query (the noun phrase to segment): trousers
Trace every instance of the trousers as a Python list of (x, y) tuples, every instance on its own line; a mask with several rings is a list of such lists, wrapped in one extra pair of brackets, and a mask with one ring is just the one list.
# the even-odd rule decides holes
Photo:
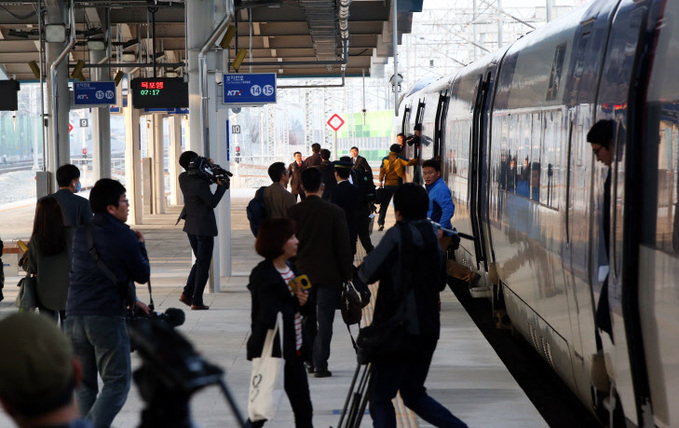
[[(76, 391), (76, 396), (80, 413), (92, 422), (96, 428), (106, 428), (110, 427), (114, 419), (125, 403), (130, 387), (131, 376), (130, 345), (125, 319), (121, 317), (86, 315), (70, 315), (64, 321), (64, 330), (72, 341), (75, 353), (82, 363), (83, 375), (83, 381)], [(98, 384), (98, 376), (102, 376), (103, 384), (100, 391)]]
[(188, 277), (186, 284), (183, 290), (183, 295), (190, 299), (193, 305), (203, 305), (203, 293), (209, 276), (209, 272), (214, 246), (214, 237), (210, 236), (187, 234), (189, 241), (196, 259)]
[(396, 428), (396, 418), (392, 400), (400, 391), (404, 404), (432, 426), (448, 428), (467, 428), (466, 424), (456, 417), (447, 409), (427, 394), (424, 385), (437, 342), (437, 338), (428, 338), (420, 341), (419, 354), (403, 361), (391, 360), (373, 364), (373, 371), (368, 389), (370, 406), (370, 414), (375, 428)]

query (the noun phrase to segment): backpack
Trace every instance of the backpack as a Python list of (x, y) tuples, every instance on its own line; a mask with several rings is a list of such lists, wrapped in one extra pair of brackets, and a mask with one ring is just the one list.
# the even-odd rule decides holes
[(353, 178), (354, 184), (358, 186), (366, 202), (375, 202), (376, 188), (372, 175), (368, 174), (365, 170), (361, 169), (354, 169), (353, 172)]
[(254, 236), (257, 237), (259, 227), (268, 216), (268, 211), (264, 199), (264, 190), (267, 186), (262, 186), (257, 190), (253, 199), (248, 204), (246, 210), (248, 219), (250, 224), (250, 228)]

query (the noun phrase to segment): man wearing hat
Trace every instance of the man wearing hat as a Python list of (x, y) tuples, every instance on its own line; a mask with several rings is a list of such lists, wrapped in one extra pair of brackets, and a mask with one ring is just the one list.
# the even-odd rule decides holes
[(357, 246), (358, 216), (359, 207), (363, 204), (363, 197), (362, 193), (358, 187), (350, 182), (349, 179), (353, 164), (350, 157), (344, 156), (338, 161), (333, 162), (334, 168), (334, 173), (337, 184), (330, 196), (330, 201), (344, 210), (348, 228), (350, 244), (352, 252), (355, 256)]
[(14, 313), (0, 322), (0, 346), (3, 350), (0, 354), (0, 403), (19, 428), (53, 427), (76, 428), (88, 428), (92, 426), (88, 421), (80, 419), (74, 396), (74, 390), (83, 377), (80, 363), (75, 357), (70, 340), (51, 322), (45, 317), (29, 312)]

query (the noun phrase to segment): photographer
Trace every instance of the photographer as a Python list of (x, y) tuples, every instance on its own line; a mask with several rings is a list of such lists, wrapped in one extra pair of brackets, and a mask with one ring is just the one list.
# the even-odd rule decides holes
[[(380, 281), (372, 324), (376, 328), (390, 326), (396, 319), (402, 328), (383, 329), (381, 334), (390, 336), (391, 343), (385, 344), (398, 349), (371, 360), (373, 369), (369, 390), (370, 412), (374, 427), (396, 427), (396, 419), (392, 401), (399, 391), (404, 404), (429, 423), (438, 427), (467, 427), (464, 423), (451, 414), (447, 409), (427, 394), (424, 385), (439, 336), (440, 325), (439, 293), (445, 286), (444, 256), (438, 245), (437, 233), (426, 217), (430, 199), (423, 188), (410, 182), (399, 187), (394, 194), (396, 225), (387, 231), (377, 247), (367, 256), (358, 271), (359, 276), (366, 284)], [(393, 332), (398, 330), (400, 334), (394, 337)]]
[[(91, 225), (78, 228), (73, 235), (71, 268), (64, 329), (71, 340), (76, 354), (83, 366), (83, 384), (76, 390), (80, 413), (91, 420), (96, 427), (108, 427), (125, 403), (130, 386), (131, 375), (130, 346), (125, 318), (126, 298), (122, 285), (127, 285), (131, 280), (141, 283), (147, 282), (151, 274), (142, 232), (131, 230), (126, 224), (129, 208), (125, 187), (116, 180), (102, 179), (97, 181), (90, 193), (90, 206), (94, 215)], [(135, 305), (148, 314), (150, 308), (138, 300)], [(115, 282), (102, 268), (102, 264), (119, 280)], [(98, 374), (103, 379), (103, 386), (99, 391)], [(98, 254), (99, 264), (95, 259), (91, 249)]]
[(214, 244), (214, 238), (218, 233), (214, 210), (229, 187), (229, 178), (225, 175), (220, 179), (214, 179), (218, 186), (214, 194), (210, 190), (211, 179), (199, 165), (204, 160), (210, 165), (214, 165), (211, 160), (205, 160), (192, 151), (186, 151), (179, 157), (179, 163), (186, 170), (179, 175), (179, 183), (183, 194), (185, 206), (180, 217), (186, 220), (183, 229), (187, 234), (191, 246), (196, 259), (179, 300), (194, 310), (206, 310), (210, 308), (203, 303), (203, 292), (208, 279)]

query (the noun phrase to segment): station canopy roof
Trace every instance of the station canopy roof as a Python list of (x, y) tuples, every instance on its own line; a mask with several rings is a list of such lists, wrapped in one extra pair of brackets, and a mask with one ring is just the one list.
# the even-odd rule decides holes
[[(235, 0), (237, 33), (228, 45), (229, 64), (235, 59), (238, 50), (248, 50), (239, 72), (255, 72), (275, 72), (281, 77), (341, 77), (343, 68), (346, 76), (370, 75), (373, 64), (384, 64), (392, 52), (393, 17), (392, 0)], [(69, 56), (69, 73), (73, 73), (79, 59), (85, 63), (80, 78), (90, 80), (92, 69), (90, 50), (104, 48), (102, 61), (120, 65), (109, 69), (111, 80), (118, 69), (146, 69), (151, 76), (154, 54), (159, 77), (181, 76), (186, 70), (186, 44), (185, 5), (192, 0), (168, 1), (131, 0), (75, 0), (76, 44)], [(58, 3), (69, 4), (58, 0), (0, 2), (0, 69), (7, 77), (23, 81), (33, 81), (39, 78), (39, 68), (31, 67), (32, 62), (40, 68), (41, 38), (45, 38), (45, 27), (40, 25), (40, 8)], [(399, 43), (401, 34), (410, 32), (413, 12), (421, 11), (423, 0), (397, 0)], [(49, 63), (44, 67), (43, 76), (49, 78)], [(106, 76), (107, 68), (98, 68)], [(110, 40), (110, 48), (106, 48), (106, 40)], [(212, 29), (218, 24), (210, 23)]]

